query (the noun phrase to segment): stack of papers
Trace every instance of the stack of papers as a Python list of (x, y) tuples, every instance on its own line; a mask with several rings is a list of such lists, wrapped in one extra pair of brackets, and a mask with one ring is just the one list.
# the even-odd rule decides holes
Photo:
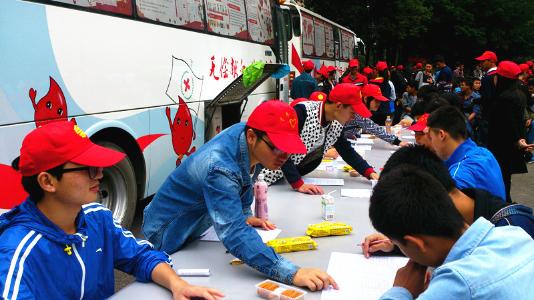
[(371, 196), (371, 189), (341, 189), (341, 197), (363, 198), (370, 198)]
[(370, 139), (360, 138), (356, 140), (356, 144), (359, 145), (372, 145), (374, 144), (374, 140)]
[(339, 290), (330, 289), (322, 291), (321, 300), (332, 300), (377, 299), (393, 286), (395, 276), (398, 269), (406, 265), (408, 259), (404, 257), (376, 257), (366, 258), (361, 254), (356, 254), (336, 252), (332, 252), (329, 263), (327, 273), (335, 279), (339, 286)]
[(306, 184), (310, 184), (322, 186), (342, 186), (344, 185), (344, 181), (343, 179), (331, 178), (311, 178), (305, 177), (307, 178), (303, 178), (304, 183)]
[[(275, 228), (277, 229), (271, 230), (266, 230), (255, 228), (254, 228), (258, 234), (259, 234), (262, 239), (263, 243), (267, 243), (269, 241), (276, 239), (281, 232), (281, 229)], [(220, 241), (215, 231), (213, 226), (207, 230), (203, 233), (200, 240), (203, 241), (209, 241), (218, 242)]]

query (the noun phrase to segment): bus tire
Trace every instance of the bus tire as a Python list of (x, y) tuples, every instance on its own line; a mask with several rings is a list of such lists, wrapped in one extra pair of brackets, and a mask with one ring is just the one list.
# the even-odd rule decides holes
[[(129, 157), (127, 155), (123, 160), (113, 166), (105, 168), (103, 172), (104, 176), (100, 185), (100, 194), (97, 201), (112, 211), (114, 218), (124, 227), (129, 228), (132, 224), (135, 216), (137, 200), (137, 187), (134, 167)], [(97, 144), (112, 149), (125, 153), (123, 149), (114, 143), (106, 141), (99, 141)]]

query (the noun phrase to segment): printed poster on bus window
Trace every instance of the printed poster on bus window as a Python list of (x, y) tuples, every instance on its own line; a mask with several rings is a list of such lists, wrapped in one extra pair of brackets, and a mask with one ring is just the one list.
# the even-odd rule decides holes
[(204, 28), (203, 19), (203, 0), (136, 0), (137, 12), (140, 17), (164, 23), (182, 26), (194, 29), (201, 30)]
[(314, 18), (314, 37), (315, 55), (321, 57), (325, 55), (325, 22), (317, 18)]
[(347, 60), (351, 57), (354, 46), (354, 42), (352, 34), (346, 31), (341, 30), (342, 44), (342, 59)]
[(315, 35), (313, 28), (313, 19), (309, 14), (303, 13), (302, 14), (302, 44), (303, 54), (308, 56), (312, 56), (314, 53), (314, 33)]
[(329, 58), (334, 58), (334, 47), (335, 49), (334, 43), (333, 26), (329, 24), (325, 24), (325, 36), (326, 56)]
[(246, 14), (244, 2), (243, 0), (206, 0), (206, 7), (208, 26), (208, 30), (214, 33), (235, 37), (243, 39), (247, 39), (248, 35), (246, 23)]
[(273, 44), (274, 42), (273, 22), (272, 17), (271, 4), (270, 0), (245, 0), (246, 5), (248, 22), (248, 26), (250, 37), (253, 41), (269, 44)]
[(109, 12), (127, 15), (132, 16), (132, 0), (53, 0), (53, 2), (57, 2), (69, 4), (78, 6), (83, 7), (91, 8), (96, 10)]

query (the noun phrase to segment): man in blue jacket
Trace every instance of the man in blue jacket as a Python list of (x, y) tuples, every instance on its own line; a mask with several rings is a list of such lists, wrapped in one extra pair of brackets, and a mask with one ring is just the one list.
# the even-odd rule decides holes
[(216, 290), (193, 286), (180, 279), (171, 266), (172, 262), (167, 254), (154, 250), (149, 242), (137, 239), (112, 218), (112, 213), (100, 204), (94, 202), (97, 198), (103, 168), (114, 165), (124, 158), (125, 154), (93, 144), (84, 132), (76, 125), (67, 121), (49, 123), (34, 130), (25, 137), (20, 151), (21, 155), (14, 163), (22, 175), (22, 183), (29, 196), (23, 203), (0, 217), (0, 299), (106, 299), (114, 293), (114, 268), (136, 276), (137, 280), (144, 282), (152, 280), (170, 290), (175, 298), (184, 299), (192, 297), (201, 297), (212, 300), (218, 299), (224, 295)]
[(292, 99), (304, 98), (308, 98), (313, 92), (317, 90), (317, 81), (311, 76), (311, 72), (315, 69), (315, 65), (311, 60), (307, 60), (302, 64), (304, 72), (293, 80), (291, 88), (290, 95)]
[(485, 148), (479, 147), (467, 136), (466, 122), (464, 116), (457, 108), (450, 106), (446, 106), (438, 109), (430, 114), (427, 123), (427, 135), (435, 152), (446, 164), (452, 177), (455, 181), (458, 189), (475, 188), (486, 190), (492, 194), (502, 199), (506, 199), (504, 183), (499, 165), (492, 153)]
[(251, 207), (253, 199), (253, 184), (251, 177), (258, 163), (274, 170), (279, 169), (287, 160), (290, 153), (304, 153), (306, 149), (299, 136), (298, 129), (298, 121), (295, 111), (286, 103), (276, 100), (271, 100), (263, 103), (254, 109), (246, 124), (240, 123), (229, 127), (205, 144), (170, 174), (144, 212), (143, 233), (159, 249), (172, 253), (182, 248), (189, 241), (199, 238), (209, 227), (213, 226), (219, 238), (231, 254), (257, 270), (278, 281), (299, 286), (305, 286), (312, 290), (319, 290), (327, 288), (331, 285), (337, 288), (335, 281), (326, 273), (317, 269), (299, 267), (280, 256), (262, 242), (261, 238), (251, 226), (272, 229), (272, 223), (252, 216)]

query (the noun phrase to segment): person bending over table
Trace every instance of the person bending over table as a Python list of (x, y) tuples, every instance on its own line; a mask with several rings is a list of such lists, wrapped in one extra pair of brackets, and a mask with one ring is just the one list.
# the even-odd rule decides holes
[(153, 281), (169, 289), (177, 300), (198, 297), (208, 300), (216, 300), (225, 295), (216, 290), (190, 285), (181, 279), (171, 267), (172, 261), (167, 254), (154, 250), (150, 243), (136, 238), (113, 219), (111, 211), (95, 202), (103, 174), (103, 168), (113, 166), (126, 156), (122, 153), (93, 144), (84, 132), (72, 122), (60, 121), (42, 126), (29, 133), (23, 141), (19, 158), (12, 163), (22, 173), (22, 184), (29, 196), (25, 201), (0, 217), (0, 299), (105, 299), (114, 294), (114, 268), (133, 275), (141, 282)]
[(301, 102), (294, 106), (298, 119), (298, 129), (306, 149), (304, 153), (292, 154), (280, 169), (273, 169), (265, 165), (261, 173), (265, 175), (267, 183), (272, 184), (285, 176), (293, 188), (299, 192), (310, 194), (323, 194), (322, 188), (318, 186), (304, 183), (301, 177), (315, 170), (321, 162), (324, 155), (330, 147), (334, 146), (342, 158), (359, 173), (370, 179), (378, 179), (378, 175), (374, 170), (352, 147), (350, 143), (342, 134), (345, 123), (354, 118), (355, 112), (367, 118), (371, 115), (369, 111), (362, 102), (361, 93), (361, 88), (353, 84), (343, 83), (335, 86), (325, 102), (311, 101)]
[(307, 287), (311, 290), (320, 290), (332, 286), (337, 289), (337, 283), (326, 273), (318, 269), (301, 268), (280, 256), (262, 242), (261, 238), (251, 226), (267, 229), (275, 229), (274, 223), (253, 217), (250, 209), (253, 199), (253, 183), (251, 177), (258, 163), (275, 170), (280, 168), (288, 158), (290, 153), (305, 153), (305, 147), (298, 134), (297, 116), (294, 110), (287, 104), (277, 100), (271, 100), (261, 104), (255, 108), (246, 124), (242, 123), (236, 124), (226, 129), (199, 149), (170, 174), (144, 211), (144, 222), (142, 228), (145, 235), (156, 247), (169, 253), (175, 252), (184, 247), (186, 243), (199, 238), (209, 227), (213, 226), (219, 238), (230, 253), (245, 263), (277, 281)]
[[(515, 226), (496, 227), (486, 219), (480, 217), (470, 225), (466, 224), (462, 216), (441, 184), (431, 175), (412, 166), (401, 166), (382, 177), (375, 187), (370, 200), (369, 216), (374, 227), (385, 235), (410, 259), (406, 265), (398, 270), (392, 287), (379, 299), (519, 299), (531, 299), (534, 294), (532, 279), (534, 272), (534, 241), (524, 230)], [(427, 267), (434, 267), (427, 288), (425, 282)]]

